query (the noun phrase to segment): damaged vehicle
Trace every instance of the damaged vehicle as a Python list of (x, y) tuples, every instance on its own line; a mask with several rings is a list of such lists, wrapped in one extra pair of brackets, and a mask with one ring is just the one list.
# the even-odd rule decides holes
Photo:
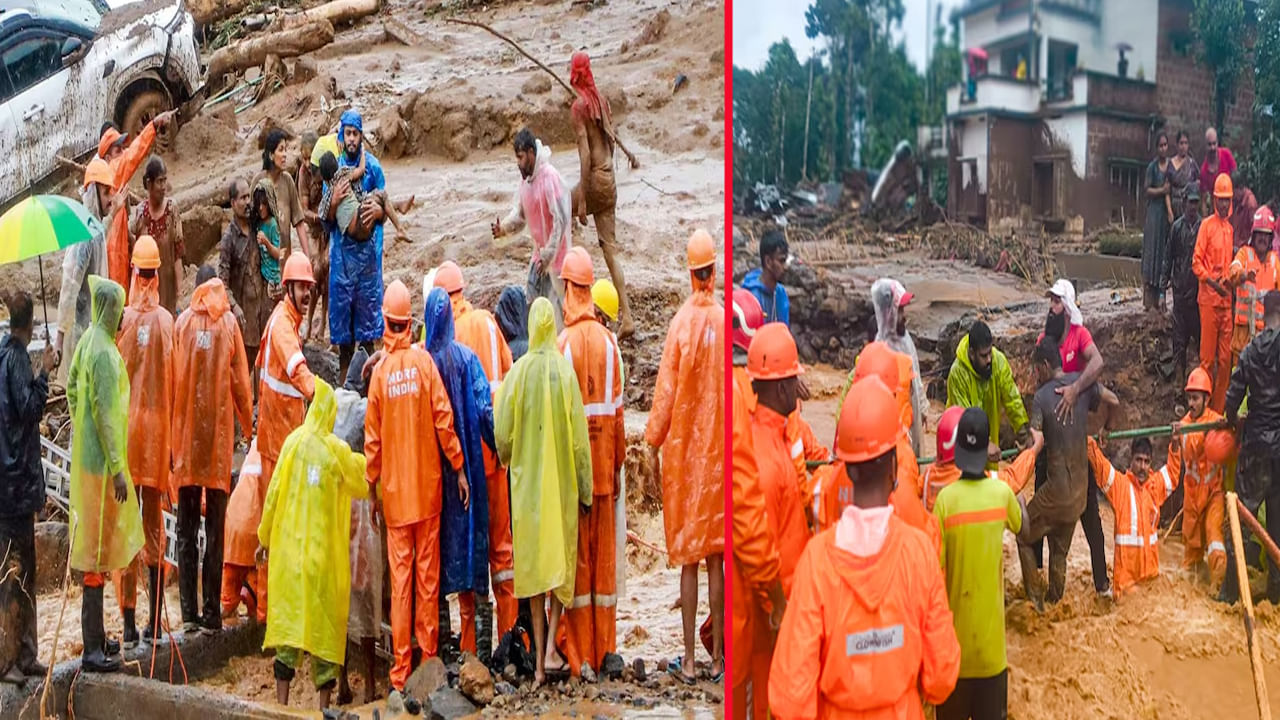
[(84, 162), (95, 150), (104, 123), (110, 121), (132, 136), (156, 115), (189, 101), (201, 88), (201, 72), (194, 22), (181, 0), (0, 0), (0, 154), (6, 166), (0, 174), (0, 207), (6, 207), (65, 168), (59, 157)]

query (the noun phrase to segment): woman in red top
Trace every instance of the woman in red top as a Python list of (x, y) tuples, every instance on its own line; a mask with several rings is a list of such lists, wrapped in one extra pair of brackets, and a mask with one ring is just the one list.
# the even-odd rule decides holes
[(178, 211), (168, 194), (167, 172), (163, 159), (154, 155), (147, 163), (144, 173), (143, 183), (147, 193), (147, 199), (136, 207), (129, 224), (130, 235), (135, 238), (148, 234), (155, 240), (160, 253), (161, 267), (158, 274), (160, 305), (176, 315), (177, 300), (183, 277), (185, 251), (181, 221)]

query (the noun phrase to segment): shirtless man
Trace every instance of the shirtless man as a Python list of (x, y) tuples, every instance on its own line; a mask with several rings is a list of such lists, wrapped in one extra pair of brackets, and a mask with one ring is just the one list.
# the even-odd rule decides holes
[(621, 340), (634, 335), (634, 325), (620, 261), (615, 236), (616, 219), (615, 208), (617, 194), (613, 169), (614, 143), (612, 137), (611, 113), (608, 102), (596, 89), (587, 54), (579, 50), (571, 58), (570, 83), (580, 95), (571, 108), (571, 116), (576, 136), (580, 165), (580, 182), (572, 192), (573, 214), (584, 227), (588, 213), (593, 216), (603, 254), (620, 299), (620, 328), (617, 336)]

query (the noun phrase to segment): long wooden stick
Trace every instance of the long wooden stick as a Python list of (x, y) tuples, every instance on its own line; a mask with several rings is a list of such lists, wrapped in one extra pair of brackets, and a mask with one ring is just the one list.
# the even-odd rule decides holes
[(1255, 633), (1254, 612), (1244, 553), (1238, 508), (1239, 504), (1237, 495), (1233, 492), (1227, 492), (1226, 498), (1229, 521), (1233, 541), (1240, 595), (1245, 609), (1245, 623), (1246, 637), (1249, 650), (1259, 716), (1260, 720), (1271, 720), (1269, 701), (1263, 673), (1262, 657)]
[[(509, 44), (524, 56), (549, 74), (574, 97), (577, 98), (577, 92), (553, 70), (525, 50), (515, 41), (486, 24), (475, 21), (458, 18), (446, 18), (446, 21), (480, 28), (489, 32)], [(638, 169), (640, 165), (638, 160), (635, 156), (617, 137), (613, 130), (605, 123), (601, 123), (602, 128), (612, 141), (626, 156), (632, 169)]]
[(1276, 564), (1280, 566), (1280, 549), (1265, 530), (1257, 519), (1237, 497), (1236, 502), (1242, 519), (1266, 550), (1268, 554)]

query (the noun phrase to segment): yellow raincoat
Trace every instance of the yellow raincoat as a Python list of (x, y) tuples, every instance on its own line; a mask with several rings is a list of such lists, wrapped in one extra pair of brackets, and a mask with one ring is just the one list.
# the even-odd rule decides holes
[[(70, 520), (72, 535), (71, 567), (77, 571), (103, 573), (126, 568), (144, 544), (139, 508), (127, 461), (127, 430), (130, 393), (128, 375), (115, 342), (125, 303), (125, 290), (119, 285), (99, 276), (89, 276), (92, 323), (76, 345), (68, 375), (67, 394), (73, 425), (73, 440), (70, 485)], [(123, 504), (114, 499), (113, 477), (121, 472), (126, 479), (127, 497)]]
[(501, 463), (510, 468), (513, 547), (522, 549), (514, 557), (514, 593), (520, 599), (551, 591), (567, 607), (572, 603), (577, 559), (579, 504), (591, 505), (593, 485), (590, 444), (578, 381), (572, 365), (557, 350), (553, 309), (547, 298), (536, 299), (529, 313), (529, 349), (504, 378), (495, 405), (495, 434)]
[(305, 651), (315, 657), (340, 665), (344, 663), (350, 591), (349, 536), (352, 500), (367, 496), (364, 456), (350, 450), (347, 444), (332, 433), (337, 414), (337, 403), (333, 389), (316, 377), (314, 398), (303, 425), (289, 434), (284, 443), (268, 489), (258, 533), (260, 544), (271, 551), (268, 579), (269, 603), (264, 648), (286, 647)]

